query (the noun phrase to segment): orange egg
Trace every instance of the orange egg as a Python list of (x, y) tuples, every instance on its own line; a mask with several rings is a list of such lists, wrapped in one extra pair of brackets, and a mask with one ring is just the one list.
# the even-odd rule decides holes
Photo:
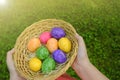
[(47, 42), (46, 46), (47, 46), (48, 49), (51, 53), (58, 49), (58, 41), (54, 38), (50, 38)]
[(37, 48), (41, 46), (41, 44), (39, 38), (32, 38), (28, 43), (27, 47), (29, 51), (34, 52)]

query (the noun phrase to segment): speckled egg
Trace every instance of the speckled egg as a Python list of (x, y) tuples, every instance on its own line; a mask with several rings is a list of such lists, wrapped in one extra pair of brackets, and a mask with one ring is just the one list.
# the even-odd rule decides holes
[(61, 50), (59, 49), (57, 50), (55, 50), (52, 54), (53, 59), (58, 63), (62, 64), (63, 63), (67, 60), (66, 54)]
[(51, 53), (58, 49), (58, 41), (54, 38), (50, 38), (47, 42), (46, 46), (47, 46), (48, 49)]
[(42, 68), (42, 72), (44, 73), (48, 73), (55, 69), (55, 65), (56, 67), (55, 62), (52, 58), (49, 57), (43, 61)]
[(33, 38), (29, 40), (27, 47), (29, 51), (33, 52), (38, 48), (42, 45), (41, 44), (39, 38)]
[(41, 43), (46, 44), (47, 42), (51, 37), (51, 36), (50, 32), (43, 32), (40, 36), (39, 38), (41, 42)]
[(57, 39), (61, 39), (60, 38), (65, 36), (65, 31), (63, 29), (59, 27), (56, 27), (52, 29), (51, 32), (51, 36)]
[(60, 49), (64, 51), (65, 52), (69, 52), (71, 49), (71, 42), (68, 38), (64, 37), (60, 39), (59, 38), (58, 44)]
[(36, 55), (40, 60), (44, 60), (45, 59), (49, 56), (49, 52), (47, 48), (45, 46), (41, 46), (41, 47), (37, 49), (36, 54)]

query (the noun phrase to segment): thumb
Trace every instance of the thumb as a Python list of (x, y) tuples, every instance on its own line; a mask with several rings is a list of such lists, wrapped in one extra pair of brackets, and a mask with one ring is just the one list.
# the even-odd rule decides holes
[(6, 56), (7, 59), (6, 60), (8, 69), (10, 70), (8, 71), (14, 70), (14, 65), (12, 56), (14, 52), (14, 47), (13, 49), (7, 52), (7, 58)]
[(78, 38), (78, 47), (79, 45), (78, 50), (79, 57), (83, 57), (87, 56), (87, 53), (85, 43), (81, 35), (80, 37), (77, 33), (76, 36), (77, 40)]

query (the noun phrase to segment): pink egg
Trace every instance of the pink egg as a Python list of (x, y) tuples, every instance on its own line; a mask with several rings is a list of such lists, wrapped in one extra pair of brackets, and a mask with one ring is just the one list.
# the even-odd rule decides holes
[(48, 31), (44, 32), (40, 35), (39, 40), (40, 38), (41, 43), (46, 44), (47, 42), (51, 37), (51, 36), (50, 32), (46, 32)]

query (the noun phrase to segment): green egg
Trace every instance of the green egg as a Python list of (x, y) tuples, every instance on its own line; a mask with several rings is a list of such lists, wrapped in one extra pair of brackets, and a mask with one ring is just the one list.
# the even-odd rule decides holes
[(56, 65), (55, 66), (55, 61), (51, 58), (49, 57), (43, 61), (42, 68), (42, 72), (44, 73), (48, 73), (55, 69)]
[(41, 46), (41, 47), (37, 49), (36, 54), (36, 55), (40, 60), (44, 60), (45, 59), (49, 56), (49, 52), (47, 48), (45, 46)]

